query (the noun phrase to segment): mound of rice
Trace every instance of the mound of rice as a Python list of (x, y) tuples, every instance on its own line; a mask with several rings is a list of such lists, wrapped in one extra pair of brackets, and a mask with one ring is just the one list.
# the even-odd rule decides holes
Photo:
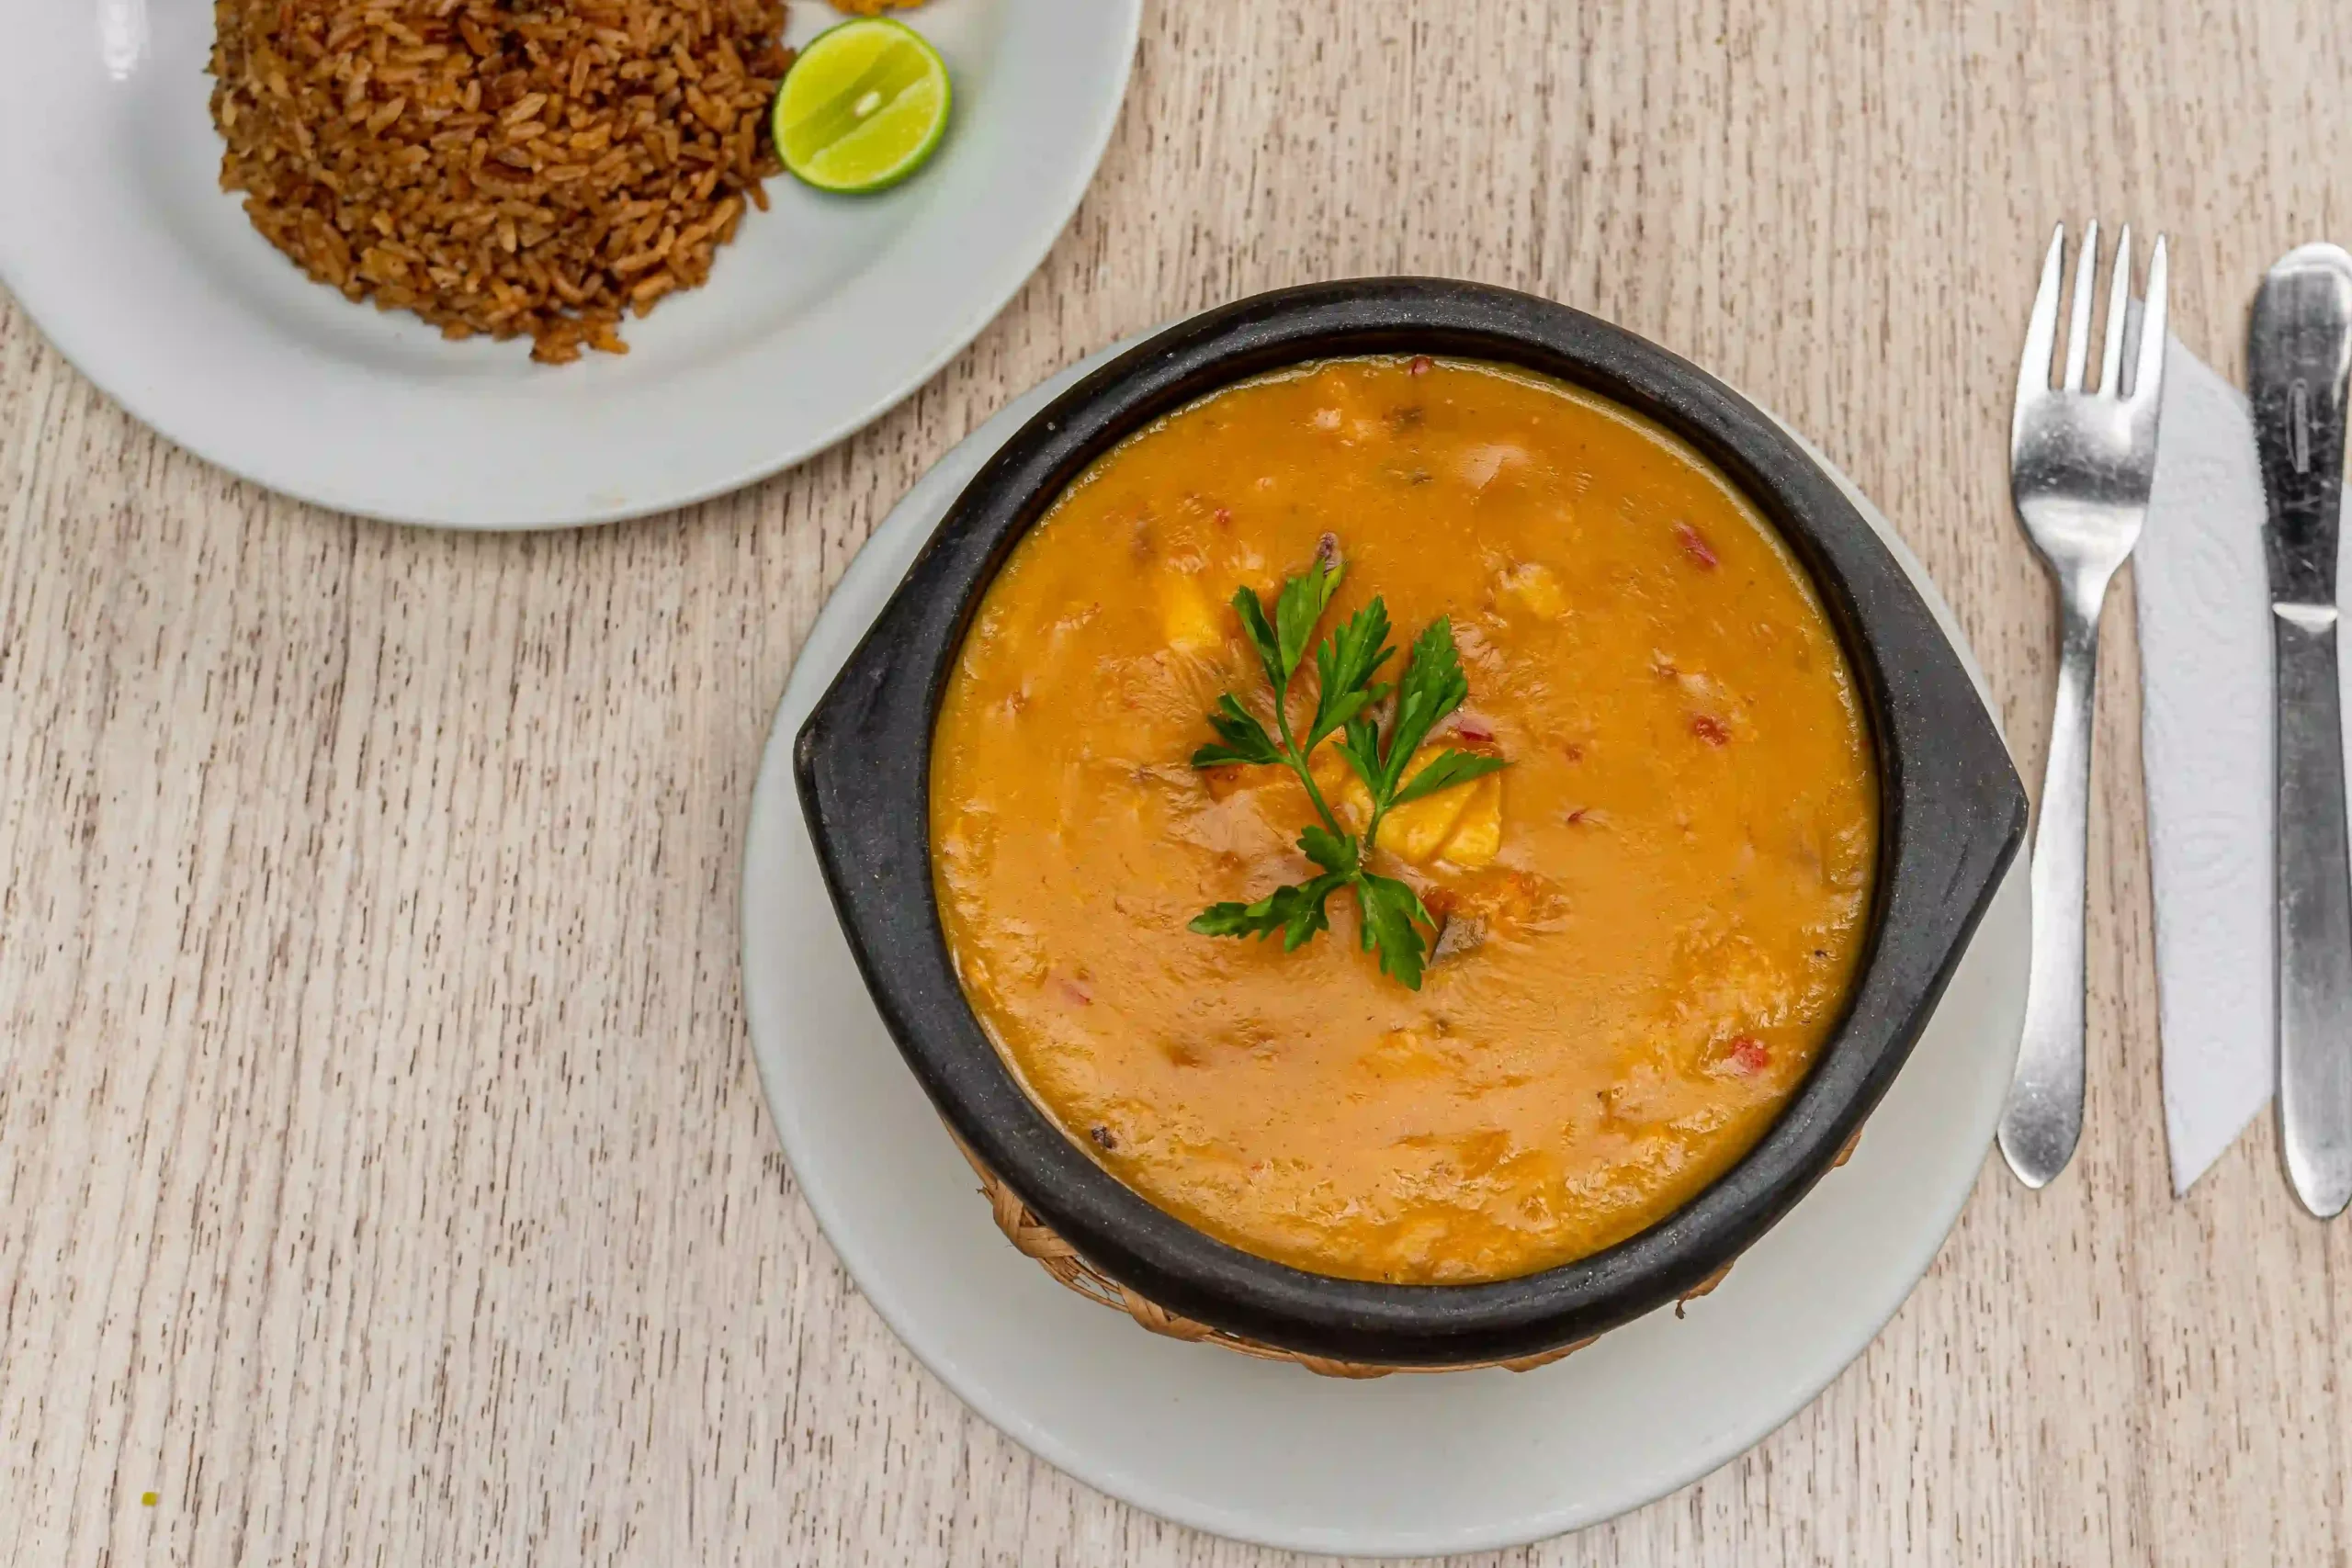
[(716, 249), (733, 237), (748, 202), (766, 208), (759, 181), (776, 170), (764, 112), (790, 58), (780, 43), (783, 0), (215, 0), (212, 114), (226, 143), (220, 178), (261, 233), (316, 279), (381, 308), (412, 310), (452, 337), (530, 335), (537, 360), (567, 363), (589, 347), (621, 353), (620, 317), (707, 279)]

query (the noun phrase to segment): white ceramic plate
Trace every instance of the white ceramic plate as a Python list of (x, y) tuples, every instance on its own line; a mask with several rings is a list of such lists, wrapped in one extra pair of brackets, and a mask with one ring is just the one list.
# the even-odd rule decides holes
[[(857, 1285), (919, 1358), (985, 1417), (1056, 1466), (1129, 1503), (1193, 1528), (1278, 1547), (1346, 1554), (1430, 1554), (1504, 1548), (1598, 1522), (1679, 1488), (1736, 1457), (1800, 1410), (1868, 1345), (1931, 1263), (1981, 1168), (2009, 1078), (2021, 1027), (2030, 921), (2023, 855), (2007, 878), (1915, 1055), (1868, 1124), (1851, 1163), (1829, 1176), (1680, 1320), (1662, 1310), (1537, 1372), (1484, 1371), (1348, 1382), (1157, 1337), (1068, 1292), (1001, 1240), (966, 1167), (887, 1034), (862, 984), (822, 886), (792, 777), (791, 743), (799, 726), (965, 482), (1022, 423), (1108, 350), (1008, 406), (916, 484), (854, 561), (808, 639), (781, 705), (754, 796), (743, 875), (743, 965), (752, 1040), (768, 1103), (804, 1194)], [(1917, 581), (1984, 692), (1984, 682), (1939, 596), (1883, 517), (1849, 484), (1848, 491)]]
[[(265, 485), (327, 506), (391, 520), (473, 528), (524, 528), (609, 521), (684, 504), (746, 484), (839, 441), (910, 394), (976, 335), (1035, 268), (1076, 207), (1112, 131), (1135, 54), (1141, 0), (937, 0), (905, 17), (940, 48), (955, 79), (955, 118), (933, 163), (903, 186), (873, 197), (826, 197), (783, 175), (767, 182), (773, 210), (751, 214), (703, 287), (623, 328), (631, 351), (556, 368), (530, 363), (527, 343), (448, 342), (413, 316), (382, 313), (309, 281), (255, 233), (217, 179), (220, 144), (208, 114), (212, 6), (204, 0), (30, 0), (9, 6), (9, 42), (0, 52), (0, 276), (66, 357), (133, 413), (196, 454)], [(797, 44), (837, 18), (825, 6), (794, 0), (786, 38)]]

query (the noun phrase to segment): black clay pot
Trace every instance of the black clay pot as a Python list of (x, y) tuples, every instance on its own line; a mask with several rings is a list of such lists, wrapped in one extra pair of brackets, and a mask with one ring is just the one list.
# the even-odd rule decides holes
[[(797, 778), (823, 871), (867, 985), (905, 1057), (955, 1134), (1096, 1269), (1170, 1311), (1263, 1344), (1338, 1360), (1433, 1366), (1533, 1355), (1606, 1331), (1697, 1288), (1763, 1234), (1832, 1166), (1905, 1061), (2024, 833), (2026, 799), (2006, 750), (1954, 652), (1896, 560), (1833, 481), (1770, 418), (1686, 361), (1620, 329), (1555, 303), (1487, 286), (1392, 277), (1313, 286), (1248, 299), (1175, 326), (1088, 376), (1027, 423), (967, 488), (797, 737)], [(1578, 385), (1639, 411), (1685, 439), (1727, 473), (1777, 526), (1813, 577), (1842, 639), (1867, 703), (1882, 783), (1882, 836), (1873, 929), (1846, 1015), (1783, 1115), (1749, 1154), (1694, 1200), (1647, 1231), (1587, 1259), (1518, 1279), (1479, 1285), (1393, 1286), (1316, 1275), (1238, 1251), (1155, 1208), (1088, 1157), (1019, 1087), (970, 1010), (952, 969), (934, 897), (927, 833), (931, 735), (951, 661), (978, 601), (1013, 544), (1091, 461), (1145, 423), (1230, 382), (1306, 360), (1374, 353), (1426, 353), (1514, 364)]]

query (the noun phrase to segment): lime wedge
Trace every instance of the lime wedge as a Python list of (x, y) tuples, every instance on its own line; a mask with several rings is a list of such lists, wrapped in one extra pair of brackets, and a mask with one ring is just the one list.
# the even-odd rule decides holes
[(820, 35), (801, 51), (783, 80), (772, 111), (774, 142), (786, 167), (804, 182), (826, 191), (858, 193), (880, 190), (901, 181), (928, 160), (943, 136), (952, 102), (949, 77), (938, 52), (918, 33), (896, 20), (876, 18), (847, 21)]

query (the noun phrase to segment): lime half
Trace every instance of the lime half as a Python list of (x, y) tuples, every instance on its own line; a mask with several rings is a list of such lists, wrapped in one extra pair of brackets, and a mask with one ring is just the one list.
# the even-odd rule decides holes
[(907, 177), (928, 160), (943, 136), (952, 102), (948, 73), (938, 53), (920, 34), (895, 19), (874, 18), (847, 21), (820, 35), (802, 51), (786, 73), (774, 105), (772, 125), (775, 143), (786, 168), (811, 186), (829, 191), (856, 193), (883, 189)]

